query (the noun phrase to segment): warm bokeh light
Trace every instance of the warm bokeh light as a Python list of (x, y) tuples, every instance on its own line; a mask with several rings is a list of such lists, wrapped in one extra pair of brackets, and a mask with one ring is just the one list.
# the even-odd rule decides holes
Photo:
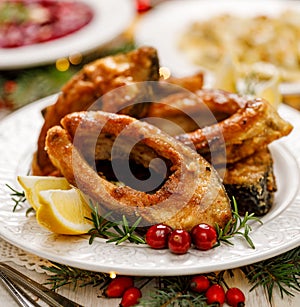
[(59, 58), (61, 59), (57, 59), (56, 64), (56, 66), (57, 70), (62, 71), (67, 71), (69, 69), (70, 65), (70, 63), (68, 59), (66, 58)]
[(82, 61), (83, 57), (81, 53), (73, 53), (75, 54), (71, 54), (69, 57), (69, 60), (71, 64), (75, 65), (79, 65)]
[(110, 272), (110, 278), (111, 278), (113, 279), (117, 277), (117, 274), (114, 272)]
[(171, 74), (170, 70), (168, 69), (170, 68), (164, 67), (160, 67), (159, 72), (160, 76), (162, 76), (165, 80), (169, 78)]

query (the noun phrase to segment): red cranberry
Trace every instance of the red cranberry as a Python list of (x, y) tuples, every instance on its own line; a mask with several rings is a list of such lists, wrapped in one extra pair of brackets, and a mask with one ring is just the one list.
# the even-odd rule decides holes
[(126, 290), (123, 295), (122, 298), (121, 302), (119, 306), (122, 307), (128, 307), (135, 306), (137, 303), (138, 305), (139, 300), (142, 296), (141, 290), (139, 288), (135, 287), (131, 287)]
[(160, 249), (167, 248), (168, 246), (168, 237), (171, 232), (172, 232), (172, 228), (166, 225), (162, 224), (156, 224), (158, 225), (154, 225), (149, 228), (146, 234), (146, 241), (149, 246), (155, 249)]
[(214, 227), (204, 223), (197, 225), (193, 227), (192, 232), (191, 230), (192, 241), (196, 248), (200, 250), (208, 250), (212, 248), (217, 241), (217, 233)]
[(184, 254), (188, 251), (191, 246), (191, 237), (189, 233), (185, 230), (177, 229), (178, 230), (173, 230), (169, 236), (168, 241), (168, 246), (171, 251), (172, 252), (176, 254)]
[(218, 284), (215, 284), (208, 288), (208, 289), (205, 294), (207, 301), (208, 304), (218, 304), (222, 305), (225, 301), (225, 292), (223, 288), (223, 287)]
[(133, 278), (124, 276), (119, 276), (115, 278), (108, 284), (108, 285), (104, 293), (105, 295), (106, 296), (110, 298), (122, 297), (123, 294), (126, 290), (127, 289), (133, 286), (134, 282), (133, 283)]
[(245, 306), (245, 297), (244, 293), (239, 289), (234, 287), (233, 288), (229, 288), (226, 293), (226, 301), (229, 306), (237, 307), (241, 307)]
[(192, 278), (190, 282), (190, 288), (191, 290), (196, 292), (199, 293), (205, 292), (209, 287), (210, 286), (210, 282), (208, 278), (204, 275), (199, 275), (192, 277)]

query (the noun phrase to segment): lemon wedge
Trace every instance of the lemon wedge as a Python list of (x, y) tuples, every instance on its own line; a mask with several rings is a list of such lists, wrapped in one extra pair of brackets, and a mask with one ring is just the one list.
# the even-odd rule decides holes
[(78, 235), (87, 233), (92, 227), (92, 222), (86, 219), (85, 217), (90, 218), (92, 210), (79, 190), (75, 188), (67, 190), (54, 190), (40, 191), (39, 196), (40, 205), (37, 210), (36, 215), (37, 222), (42, 226), (54, 233), (69, 235)]
[(222, 59), (220, 63), (219, 67), (216, 71), (215, 76), (214, 88), (219, 89), (220, 89), (231, 92), (236, 92), (237, 90), (237, 67), (238, 65), (236, 60), (232, 54), (230, 53), (226, 53), (224, 57)]
[(40, 207), (39, 198), (39, 193), (40, 191), (57, 189), (66, 190), (71, 188), (69, 184), (66, 179), (62, 177), (46, 176), (17, 176), (17, 180), (24, 190), (25, 196), (29, 204), (36, 210)]

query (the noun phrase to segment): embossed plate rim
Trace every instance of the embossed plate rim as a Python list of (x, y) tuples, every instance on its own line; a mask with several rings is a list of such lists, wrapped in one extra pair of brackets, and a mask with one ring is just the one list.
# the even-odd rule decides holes
[[(275, 173), (284, 172), (283, 176), (278, 176), (279, 189), (289, 187), (289, 191), (284, 193), (280, 191), (275, 198), (283, 202), (283, 210), (277, 207), (263, 218), (264, 223), (261, 227), (254, 223), (251, 235), (257, 249), (253, 250), (237, 237), (233, 239), (234, 247), (223, 245), (219, 248), (204, 252), (192, 249), (185, 255), (173, 255), (167, 250), (153, 250), (145, 246), (130, 244), (117, 245), (105, 243), (101, 238), (89, 246), (86, 236), (69, 237), (52, 234), (41, 228), (33, 216), (29, 217), (25, 216), (26, 207), (13, 214), (9, 190), (5, 184), (18, 188), (16, 177), (19, 173), (26, 174), (29, 166), (30, 158), (35, 149), (37, 136), (42, 123), (41, 109), (56, 100), (56, 94), (31, 104), (8, 116), (0, 122), (0, 193), (0, 236), (14, 245), (28, 252), (49, 260), (87, 270), (106, 272), (114, 271), (120, 274), (139, 275), (181, 275), (202, 273), (242, 266), (272, 257), (299, 246), (300, 240), (300, 213), (298, 209), (300, 204), (300, 157), (296, 158), (300, 148), (300, 142), (296, 141), (300, 131), (300, 113), (286, 105), (281, 105), (279, 110), (282, 116), (294, 125), (294, 130), (289, 136), (275, 142), (270, 146), (275, 159)], [(287, 175), (290, 181), (286, 182)], [(286, 157), (289, 161), (283, 161)]]

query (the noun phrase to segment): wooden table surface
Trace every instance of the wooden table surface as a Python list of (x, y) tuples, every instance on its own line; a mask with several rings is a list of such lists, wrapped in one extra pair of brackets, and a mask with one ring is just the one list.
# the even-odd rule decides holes
[[(239, 269), (235, 269), (233, 278), (229, 277), (225, 278), (228, 285), (240, 288), (244, 293), (246, 297), (246, 306), (249, 307), (300, 307), (300, 293), (294, 293), (295, 297), (286, 297), (283, 300), (280, 296), (279, 291), (275, 289), (272, 303), (269, 302), (267, 295), (263, 288), (259, 287), (249, 293), (250, 286)], [(101, 292), (99, 288), (90, 286), (79, 288), (75, 291), (71, 286), (65, 286), (57, 290), (59, 293), (86, 307), (93, 307), (97, 306), (102, 307), (118, 307), (121, 299), (109, 299), (101, 297)], [(23, 266), (18, 265), (13, 262), (5, 262), (29, 277), (41, 283), (45, 283), (49, 275), (43, 273), (39, 273), (34, 270), (30, 270)], [(1, 282), (0, 283), (0, 295), (1, 301), (0, 306), (7, 307), (13, 307), (18, 305)], [(150, 283), (146, 287), (142, 289), (143, 295), (145, 298), (149, 292), (153, 290), (155, 285)], [(21, 256), (26, 258), (26, 252), (19, 251)], [(0, 261), (2, 260), (0, 255)], [(227, 306), (225, 303), (223, 306)], [(1, 247), (1, 240), (0, 245)]]

